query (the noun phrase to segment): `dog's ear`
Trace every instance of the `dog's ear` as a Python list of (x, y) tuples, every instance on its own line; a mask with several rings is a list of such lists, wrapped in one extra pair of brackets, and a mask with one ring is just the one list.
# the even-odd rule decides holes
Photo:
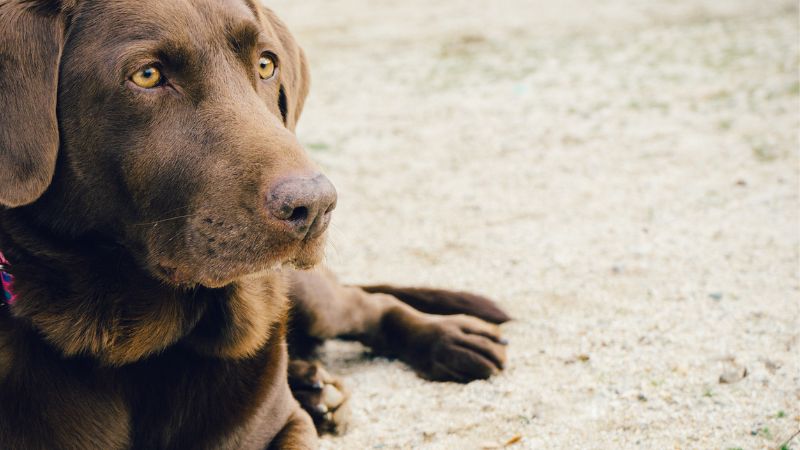
[(262, 19), (278, 38), (283, 48), (283, 58), (280, 63), (281, 79), (279, 105), (287, 128), (294, 130), (301, 114), (310, 86), (310, 75), (305, 54), (285, 25), (276, 15), (273, 11), (261, 5)]
[(73, 6), (74, 0), (0, 0), (0, 93), (0, 200), (0, 204), (9, 207), (16, 207), (33, 202), (45, 191), (53, 176), (59, 144), (59, 139), (56, 109), (59, 63), (63, 45), (65, 24), (64, 10)]

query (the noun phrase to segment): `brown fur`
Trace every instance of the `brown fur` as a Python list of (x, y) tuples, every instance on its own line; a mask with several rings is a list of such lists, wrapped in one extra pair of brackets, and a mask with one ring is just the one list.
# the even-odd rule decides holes
[[(501, 369), (506, 355), (496, 327), (469, 316), (428, 316), (389, 295), (339, 285), (328, 272), (278, 271), (278, 266), (310, 267), (320, 259), (325, 234), (302, 238), (291, 236), (264, 210), (270, 187), (287, 176), (317, 171), (293, 135), (309, 85), (306, 59), (283, 23), (254, 0), (0, 0), (0, 153), (0, 249), (11, 263), (17, 302), (0, 306), (0, 449), (73, 448), (314, 448), (317, 441), (311, 418), (320, 409), (319, 382), (344, 389), (332, 378), (292, 384), (302, 405), (293, 398), (288, 379), (287, 328), (294, 342), (312, 342), (335, 337), (358, 339), (382, 353), (401, 357), (427, 378), (464, 381), (486, 377)], [(170, 84), (144, 91), (128, 81), (132, 72), (157, 61)], [(254, 64), (263, 50), (278, 58), (278, 74), (267, 80), (259, 79)], [(460, 312), (459, 293), (452, 293), (450, 313)], [(322, 371), (305, 371), (301, 376), (316, 377)], [(299, 395), (308, 385), (312, 395)], [(313, 421), (329, 420), (330, 412)]]
[(418, 310), (430, 314), (444, 315), (461, 314), (468, 314), (496, 324), (508, 322), (511, 318), (486, 297), (467, 292), (457, 292), (438, 289), (398, 287), (386, 285), (362, 286), (364, 291), (371, 293), (382, 293), (391, 295)]

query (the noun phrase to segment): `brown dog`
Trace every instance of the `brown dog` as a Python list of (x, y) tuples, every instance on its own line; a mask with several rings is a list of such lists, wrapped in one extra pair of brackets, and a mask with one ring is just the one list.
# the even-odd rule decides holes
[(341, 385), (311, 360), (315, 344), (329, 338), (356, 338), (381, 353), (402, 358), (428, 379), (464, 381), (490, 376), (502, 368), (506, 353), (496, 327), (463, 312), (498, 324), (509, 319), (488, 300), (474, 295), (435, 290), (340, 286), (326, 270), (303, 272), (280, 267), (310, 268), (319, 261), (336, 195), (332, 185), (310, 162), (293, 133), (308, 90), (308, 73), (304, 55), (279, 19), (252, 0), (0, 0), (0, 250), (10, 263), (15, 301), (0, 305), (0, 449), (97, 448), (315, 448), (317, 431), (336, 428), (345, 398)]

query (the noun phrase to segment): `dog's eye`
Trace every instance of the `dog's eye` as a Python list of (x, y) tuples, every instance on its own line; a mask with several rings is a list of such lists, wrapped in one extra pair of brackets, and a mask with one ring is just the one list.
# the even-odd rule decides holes
[(271, 78), (275, 74), (276, 68), (274, 58), (267, 54), (262, 54), (258, 62), (258, 70), (260, 78), (265, 80)]
[(162, 76), (160, 70), (152, 66), (147, 66), (138, 71), (131, 77), (131, 81), (138, 86), (142, 88), (148, 89), (156, 87), (162, 82)]

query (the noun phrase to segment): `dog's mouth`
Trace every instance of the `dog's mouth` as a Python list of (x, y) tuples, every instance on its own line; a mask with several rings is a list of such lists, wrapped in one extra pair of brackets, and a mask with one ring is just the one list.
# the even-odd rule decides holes
[(230, 245), (222, 245), (230, 251), (215, 251), (205, 246), (186, 246), (187, 251), (175, 257), (156, 258), (152, 272), (160, 279), (171, 285), (189, 288), (200, 286), (211, 288), (222, 288), (244, 277), (262, 273), (276, 272), (285, 269), (308, 269), (316, 265), (322, 260), (326, 237), (324, 232), (297, 242), (287, 239), (254, 239), (243, 236), (237, 239), (232, 239)]
[[(190, 287), (199, 285), (216, 288), (225, 286), (243, 277), (288, 267), (306, 269), (316, 265), (322, 258), (327, 231), (336, 203), (336, 191), (328, 179), (320, 174), (302, 175), (290, 175), (275, 182), (266, 194), (259, 194), (253, 202), (251, 195), (215, 195), (209, 194), (190, 207), (182, 208), (190, 213), (176, 221), (156, 221), (151, 228), (146, 229), (144, 239), (150, 271), (161, 280), (172, 285)], [(243, 197), (242, 201), (230, 200)]]

